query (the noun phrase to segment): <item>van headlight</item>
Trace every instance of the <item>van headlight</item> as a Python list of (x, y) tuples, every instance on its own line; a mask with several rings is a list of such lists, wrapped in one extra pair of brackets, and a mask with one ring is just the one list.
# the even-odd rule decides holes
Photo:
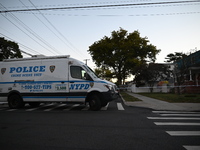
[(113, 90), (113, 86), (108, 84), (104, 85), (108, 90)]

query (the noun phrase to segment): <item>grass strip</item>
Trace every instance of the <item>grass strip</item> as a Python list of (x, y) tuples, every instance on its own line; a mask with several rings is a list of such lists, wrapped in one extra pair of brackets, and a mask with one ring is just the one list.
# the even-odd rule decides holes
[(141, 100), (130, 95), (125, 92), (120, 92), (120, 94), (126, 102), (130, 102), (141, 101)]
[(200, 94), (180, 94), (182, 95), (167, 93), (138, 93), (138, 94), (149, 97), (164, 101), (166, 101), (172, 103), (200, 103)]

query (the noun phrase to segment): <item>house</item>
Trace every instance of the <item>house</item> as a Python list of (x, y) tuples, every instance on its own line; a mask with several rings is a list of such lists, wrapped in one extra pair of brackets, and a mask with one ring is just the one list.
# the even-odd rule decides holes
[(200, 93), (200, 50), (199, 50), (181, 59), (176, 61), (175, 64), (174, 74), (175, 82), (175, 88), (177, 93)]
[(171, 91), (171, 87), (172, 89), (174, 86), (174, 80), (172, 72), (173, 72), (174, 66), (173, 64), (169, 63), (150, 63), (147, 68), (144, 68), (135, 78), (133, 82), (129, 84), (128, 89), (129, 91), (137, 93), (146, 92), (161, 92), (166, 93)]
[[(172, 72), (172, 76), (171, 74), (166, 76), (166, 72), (165, 74), (162, 69), (158, 69), (158, 72), (153, 74), (157, 74), (159, 76), (154, 76), (151, 80), (146, 80), (146, 81), (142, 78), (135, 80), (132, 82), (128, 84), (128, 91), (137, 93), (146, 92), (150, 92), (150, 88), (154, 92), (161, 92), (165, 93), (169, 92), (182, 93), (194, 94), (195, 93), (200, 93), (200, 50), (197, 51), (183, 58), (178, 60), (173, 63), (157, 63), (153, 64), (155, 69), (156, 68), (161, 68), (165, 66)], [(152, 87), (150, 87), (148, 83), (150, 81), (152, 82)], [(144, 74), (149, 74), (152, 72), (149, 72), (145, 71)]]

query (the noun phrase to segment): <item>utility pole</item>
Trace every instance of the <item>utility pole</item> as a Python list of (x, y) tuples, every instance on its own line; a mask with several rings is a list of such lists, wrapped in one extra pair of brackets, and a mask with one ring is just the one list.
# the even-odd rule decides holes
[(84, 59), (86, 65), (87, 65), (87, 61), (91, 60), (89, 59)]

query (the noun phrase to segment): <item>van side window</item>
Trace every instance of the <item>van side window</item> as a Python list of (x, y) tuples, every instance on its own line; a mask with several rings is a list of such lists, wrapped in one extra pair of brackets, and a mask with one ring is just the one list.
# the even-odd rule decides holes
[(88, 76), (86, 72), (82, 67), (78, 66), (70, 66), (70, 70), (71, 76), (72, 78), (81, 79), (88, 80), (87, 76)]

